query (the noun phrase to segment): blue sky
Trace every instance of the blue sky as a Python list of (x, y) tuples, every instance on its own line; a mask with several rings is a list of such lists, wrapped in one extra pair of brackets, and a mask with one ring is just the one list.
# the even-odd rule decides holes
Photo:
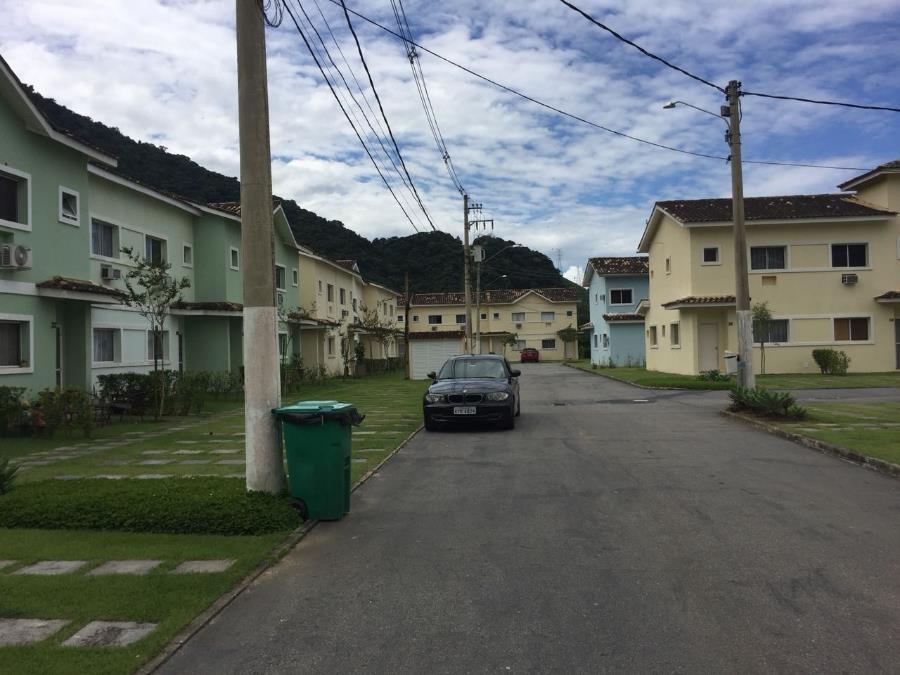
[[(563, 268), (582, 267), (588, 255), (632, 254), (655, 199), (729, 196), (729, 168), (725, 163), (656, 150), (559, 117), (424, 54), (421, 61), (441, 128), (463, 184), (496, 221), (496, 233), (549, 253), (562, 249)], [(0, 51), (23, 80), (75, 110), (230, 175), (238, 174), (233, 0), (102, 0), (21, 2), (0, 0)], [(596, 28), (556, 0), (476, 1), (404, 0), (415, 38), (430, 48), (521, 91), (609, 127), (661, 143), (712, 154), (727, 154), (719, 121), (686, 108), (662, 110), (663, 102), (677, 98), (714, 111), (722, 102), (720, 93), (650, 60)], [(742, 3), (579, 0), (578, 4), (623, 34), (698, 75), (724, 85), (731, 77), (742, 80), (746, 90), (892, 105), (900, 104), (895, 54), (900, 53), (900, 5), (894, 0), (810, 0)], [(267, 31), (274, 180), (276, 191), (371, 238), (413, 232), (366, 158), (291, 24)], [(900, 113), (860, 111), (745, 97), (743, 122), (745, 158), (869, 167), (900, 156)], [(437, 227), (456, 234), (461, 231), (461, 205), (433, 144), (401, 42), (358, 19), (355, 24), (391, 123), (412, 174)], [(747, 165), (746, 195), (830, 192), (853, 172)], [(366, 81), (340, 8), (325, 0), (318, 1), (359, 80)], [(389, 0), (349, 0), (347, 5), (389, 26), (395, 26)], [(314, 0), (303, 1), (321, 31), (325, 28)]]

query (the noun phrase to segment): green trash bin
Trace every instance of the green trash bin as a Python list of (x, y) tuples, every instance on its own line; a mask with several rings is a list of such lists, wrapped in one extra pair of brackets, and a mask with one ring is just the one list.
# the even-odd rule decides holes
[(300, 401), (271, 411), (281, 420), (287, 464), (289, 489), (306, 519), (339, 520), (350, 510), (351, 442), (351, 427), (364, 419), (352, 404), (335, 401)]

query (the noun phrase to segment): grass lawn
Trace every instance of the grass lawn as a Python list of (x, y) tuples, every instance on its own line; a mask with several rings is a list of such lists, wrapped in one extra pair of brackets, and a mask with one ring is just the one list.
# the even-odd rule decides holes
[[(813, 373), (757, 375), (757, 384), (766, 388), (781, 389), (854, 388), (887, 387), (900, 387), (900, 371), (880, 373), (853, 373), (843, 376), (835, 376)], [(571, 366), (593, 373), (649, 387), (666, 387), (710, 390), (731, 388), (733, 381), (717, 382), (699, 379), (695, 376), (649, 371), (644, 368), (631, 367), (601, 368), (593, 369), (589, 360), (567, 362)]]
[[(0, 570), (0, 618), (70, 619), (71, 623), (53, 637), (30, 646), (0, 647), (0, 673), (130, 673), (154, 656), (172, 636), (270, 553), (287, 532), (258, 536), (173, 535), (100, 531), (0, 529), (0, 558), (18, 562)], [(142, 422), (129, 420), (96, 430), (94, 439), (84, 440), (78, 432), (71, 438), (2, 438), (0, 456), (25, 464), (18, 479), (31, 489), (61, 476), (85, 478), (104, 476), (122, 477), (115, 485), (131, 484), (133, 475), (152, 474), (176, 477), (205, 475), (218, 484), (244, 473), (243, 415), (239, 402), (223, 402), (205, 415)], [(353, 430), (352, 479), (355, 483), (407, 438), (421, 424), (421, 396), (428, 383), (403, 380), (402, 372), (353, 380), (336, 379), (302, 386), (301, 390), (284, 395), (285, 404), (300, 400), (339, 400), (354, 403), (367, 419)], [(152, 634), (127, 648), (65, 648), (59, 644), (91, 620), (122, 620), (159, 623)], [(119, 575), (92, 577), (85, 575), (95, 563), (119, 559), (162, 559), (164, 564), (145, 576)], [(75, 573), (52, 577), (11, 575), (20, 565), (39, 560), (90, 560), (90, 564)], [(211, 574), (171, 575), (166, 572), (185, 559), (234, 558), (238, 562), (226, 572)], [(98, 479), (58, 484), (98, 491), (112, 482)], [(132, 481), (161, 486), (172, 481)]]
[(785, 430), (853, 450), (863, 454), (900, 465), (900, 403), (889, 402), (867, 403), (817, 403), (813, 406), (807, 406), (808, 416), (805, 420), (794, 422), (767, 421)]

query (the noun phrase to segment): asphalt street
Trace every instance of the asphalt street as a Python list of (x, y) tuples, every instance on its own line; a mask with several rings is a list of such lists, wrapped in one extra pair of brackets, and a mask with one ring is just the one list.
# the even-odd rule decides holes
[(353, 496), (353, 511), (344, 521), (319, 524), (288, 556), (261, 577), (161, 667), (163, 673), (192, 673), (791, 672), (897, 673), (900, 664), (900, 482), (720, 417), (710, 397), (688, 392), (646, 391), (557, 365), (523, 366), (521, 417), (515, 431), (469, 430), (419, 434)]

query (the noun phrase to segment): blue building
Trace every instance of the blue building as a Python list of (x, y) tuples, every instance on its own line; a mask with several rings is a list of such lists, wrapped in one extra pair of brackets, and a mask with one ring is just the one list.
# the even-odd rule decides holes
[(583, 284), (589, 291), (590, 323), (580, 328), (589, 331), (592, 363), (600, 365), (631, 366), (641, 366), (645, 364), (644, 316), (638, 313), (640, 304), (649, 298), (649, 265), (647, 257), (595, 257), (587, 262)]

